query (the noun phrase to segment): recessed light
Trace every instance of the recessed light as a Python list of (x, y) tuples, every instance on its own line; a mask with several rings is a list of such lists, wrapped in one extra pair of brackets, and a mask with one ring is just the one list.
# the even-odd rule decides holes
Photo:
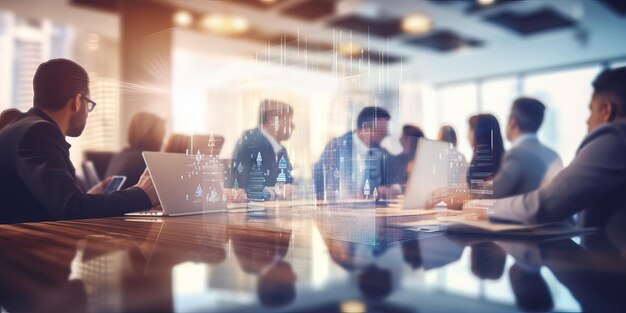
[(341, 55), (346, 56), (356, 56), (360, 55), (362, 51), (362, 46), (357, 43), (353, 42), (349, 41), (351, 42), (345, 42), (340, 44), (338, 48), (338, 51)]
[(241, 16), (234, 15), (228, 14), (212, 14), (203, 18), (201, 25), (206, 30), (216, 33), (224, 35), (238, 35), (246, 32), (249, 28), (249, 23), (247, 19)]
[(476, 0), (477, 4), (481, 6), (487, 6), (491, 5), (497, 1), (495, 0)]
[(175, 25), (178, 26), (186, 27), (190, 26), (193, 22), (193, 18), (192, 14), (186, 11), (179, 11), (174, 14), (173, 19)]
[(402, 19), (401, 26), (402, 31), (406, 33), (415, 34), (422, 34), (426, 33), (430, 31), (432, 27), (432, 23), (431, 19), (427, 16), (423, 14), (412, 14), (407, 16)]

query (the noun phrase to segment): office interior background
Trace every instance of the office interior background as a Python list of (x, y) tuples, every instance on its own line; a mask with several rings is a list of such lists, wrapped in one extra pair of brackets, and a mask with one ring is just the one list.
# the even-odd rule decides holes
[(349, 130), (360, 108), (371, 105), (385, 107), (392, 113), (391, 134), (384, 144), (392, 152), (400, 149), (397, 139), (403, 124), (419, 125), (431, 139), (441, 125), (453, 125), (459, 136), (459, 149), (467, 156), (472, 155), (468, 140), (468, 117), (478, 112), (492, 112), (504, 127), (512, 99), (522, 95), (540, 98), (549, 108), (539, 137), (562, 155), (565, 165), (571, 161), (586, 131), (585, 126), (592, 78), (604, 68), (626, 64), (624, 4), (619, 1), (558, 0), (541, 1), (499, 1), (329, 0), (313, 1), (291, 0), (184, 1), (4, 0), (0, 6), (0, 108), (28, 109), (32, 104), (32, 76), (38, 64), (50, 58), (71, 58), (84, 66), (90, 73), (92, 98), (100, 104), (90, 116), (84, 136), (72, 140), (72, 160), (79, 165), (85, 150), (119, 151), (126, 143), (126, 127), (133, 112), (151, 111), (167, 119), (169, 133), (203, 134), (214, 133), (227, 137), (222, 157), (229, 157), (241, 132), (258, 124), (258, 103), (264, 98), (278, 98), (292, 104), (295, 109), (293, 138), (284, 144), (291, 151), (295, 177), (301, 182), (311, 181), (311, 168), (329, 139)]
[[(72, 162), (81, 164), (84, 151), (118, 151), (125, 146), (128, 122), (134, 113), (147, 110), (166, 118), (168, 133), (219, 134), (226, 138), (221, 157), (229, 158), (242, 131), (257, 126), (260, 100), (268, 98), (281, 99), (295, 107), (293, 137), (284, 144), (290, 152), (296, 181), (302, 186), (311, 185), (311, 170), (328, 140), (350, 130), (360, 109), (374, 104), (388, 109), (392, 116), (390, 133), (384, 144), (391, 152), (400, 150), (398, 139), (403, 124), (421, 126), (428, 138), (434, 138), (440, 125), (452, 125), (458, 133), (460, 150), (469, 158), (468, 117), (479, 112), (492, 112), (504, 127), (512, 100), (521, 95), (539, 98), (547, 105), (547, 117), (539, 133), (540, 139), (559, 153), (567, 166), (585, 134), (592, 79), (604, 68), (626, 65), (626, 2), (615, 0), (475, 0), (237, 0), (221, 1), (193, 0), (1, 0), (0, 5), (0, 109), (17, 108), (24, 111), (32, 106), (32, 76), (39, 63), (51, 58), (69, 58), (86, 67), (91, 79), (91, 97), (99, 104), (90, 116), (83, 136), (70, 139)], [(509, 303), (515, 300), (501, 288), (504, 281), (487, 282), (473, 277), (458, 265), (437, 272), (417, 273), (415, 284), (445, 285), (463, 295), (488, 298)], [(204, 286), (191, 284), (184, 273), (198, 273), (198, 265), (185, 263), (173, 269), (174, 292), (192, 294)], [(557, 310), (580, 310), (568, 291), (552, 279), (549, 284), (554, 296), (571, 300), (558, 302)], [(322, 266), (300, 276), (321, 280), (331, 274), (320, 272)], [(251, 278), (241, 277), (233, 285), (254, 287)], [(311, 257), (322, 251), (324, 243), (319, 240), (312, 245)], [(226, 276), (236, 271), (217, 267), (210, 273)], [(225, 290), (223, 296), (238, 296)]]

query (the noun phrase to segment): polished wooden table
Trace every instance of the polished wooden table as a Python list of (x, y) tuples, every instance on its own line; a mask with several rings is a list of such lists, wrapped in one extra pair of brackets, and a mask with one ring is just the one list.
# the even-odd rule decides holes
[(171, 218), (136, 219), (114, 218), (7, 225), (0, 225), (0, 307), (9, 312), (118, 312), (122, 311), (269, 312), (496, 312), (519, 311), (626, 311), (626, 237), (621, 233), (600, 233), (584, 237), (537, 241), (505, 241), (497, 238), (454, 236), (441, 233), (420, 233), (398, 230), (379, 217), (353, 218), (336, 216), (331, 212), (279, 209), (252, 214), (240, 213), (216, 214)]

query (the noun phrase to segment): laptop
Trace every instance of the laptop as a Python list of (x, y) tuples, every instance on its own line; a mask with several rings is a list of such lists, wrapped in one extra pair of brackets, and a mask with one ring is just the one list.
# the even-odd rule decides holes
[(143, 152), (143, 156), (154, 185), (162, 210), (155, 210), (127, 213), (128, 216), (177, 216), (218, 212), (226, 212), (226, 199), (222, 186), (224, 181), (224, 170), (223, 163), (218, 158), (198, 153), (194, 155), (190, 154), (165, 153), (160, 152)]
[(457, 171), (462, 171), (466, 169), (456, 168), (460, 162), (457, 162), (458, 153), (449, 143), (445, 142), (435, 141), (421, 138), (418, 143), (417, 153), (414, 160), (414, 165), (407, 184), (403, 209), (425, 209), (426, 202), (432, 198), (434, 193), (445, 188), (452, 187), (454, 184), (451, 174)]

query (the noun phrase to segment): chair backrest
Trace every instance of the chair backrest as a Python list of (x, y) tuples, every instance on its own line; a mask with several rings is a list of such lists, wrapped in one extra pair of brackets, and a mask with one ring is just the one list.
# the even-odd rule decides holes
[(94, 186), (100, 182), (101, 180), (97, 173), (96, 169), (93, 162), (88, 160), (82, 163), (82, 167), (84, 175), (85, 183), (86, 184), (88, 188), (90, 188)]
[(191, 142), (191, 151), (196, 154), (198, 150), (200, 153), (206, 155), (219, 156), (224, 143), (224, 137), (220, 135), (193, 135)]
[(163, 149), (164, 152), (175, 153), (182, 153), (195, 154), (199, 150), (201, 154), (206, 155), (219, 156), (224, 143), (224, 137), (220, 135), (195, 135), (191, 136), (180, 134), (172, 134), (168, 139)]
[(84, 161), (89, 161), (93, 162), (93, 165), (97, 174), (97, 177), (101, 180), (103, 176), (104, 176), (109, 165), (111, 160), (115, 154), (115, 152), (103, 151), (84, 151), (83, 157)]

